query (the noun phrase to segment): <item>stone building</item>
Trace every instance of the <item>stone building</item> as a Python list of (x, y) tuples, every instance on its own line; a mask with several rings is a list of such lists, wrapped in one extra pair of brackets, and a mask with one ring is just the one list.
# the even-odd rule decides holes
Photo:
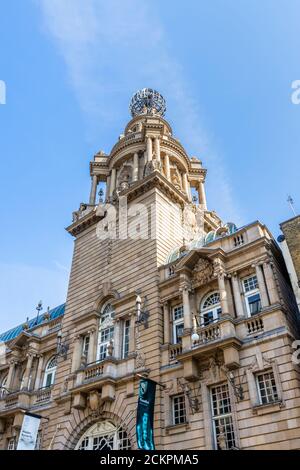
[[(0, 370), (0, 448), (15, 448), (24, 412), (28, 410), (42, 416), (37, 447), (43, 449), (136, 449), (135, 424), (139, 376), (147, 376), (157, 382), (154, 423), (154, 436), (157, 449), (300, 449), (300, 405), (299, 366), (292, 361), (293, 341), (299, 335), (299, 319), (297, 307), (281, 252), (266, 226), (256, 220), (238, 229), (232, 222), (225, 223), (207, 207), (205, 192), (206, 169), (196, 157), (190, 158), (164, 118), (165, 101), (157, 92), (145, 88), (134, 96), (131, 103), (132, 118), (108, 155), (98, 152), (90, 164), (91, 188), (89, 203), (81, 204), (67, 230), (75, 239), (73, 259), (66, 304), (49, 311), (1, 335), (3, 343)], [(105, 201), (96, 202), (98, 187), (105, 187)]]
[(285, 261), (291, 282), (298, 306), (300, 311), (300, 217), (299, 215), (292, 218), (281, 223), (280, 227), (283, 233), (283, 234), (278, 237), (278, 241), (282, 250)]

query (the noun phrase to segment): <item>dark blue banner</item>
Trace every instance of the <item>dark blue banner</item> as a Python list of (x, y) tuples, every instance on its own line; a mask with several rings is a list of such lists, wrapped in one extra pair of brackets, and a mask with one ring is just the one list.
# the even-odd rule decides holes
[(156, 382), (146, 378), (140, 379), (139, 388), (139, 392), (137, 413), (136, 428), (136, 433), (138, 449), (145, 450), (154, 450), (155, 448), (153, 434), (153, 428), (154, 408), (155, 400)]

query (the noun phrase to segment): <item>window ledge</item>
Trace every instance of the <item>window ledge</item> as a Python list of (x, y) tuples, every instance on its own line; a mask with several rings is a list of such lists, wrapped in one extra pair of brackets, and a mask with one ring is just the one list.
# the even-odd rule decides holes
[(179, 424), (166, 426), (166, 433), (171, 435), (183, 432), (191, 428), (188, 422), (187, 422)]
[(285, 406), (283, 401), (281, 400), (278, 401), (266, 404), (262, 404), (254, 406), (253, 409), (253, 414), (260, 415), (262, 415), (279, 411)]

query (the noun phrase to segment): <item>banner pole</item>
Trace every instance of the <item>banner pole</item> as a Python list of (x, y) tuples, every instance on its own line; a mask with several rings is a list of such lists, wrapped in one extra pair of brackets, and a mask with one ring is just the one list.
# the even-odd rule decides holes
[(159, 386), (164, 389), (166, 388), (166, 385), (161, 383), (162, 382), (158, 382), (154, 380), (153, 380), (146, 376), (141, 375), (143, 374), (136, 373), (135, 375), (138, 377), (145, 379), (151, 380), (151, 381), (155, 383)]

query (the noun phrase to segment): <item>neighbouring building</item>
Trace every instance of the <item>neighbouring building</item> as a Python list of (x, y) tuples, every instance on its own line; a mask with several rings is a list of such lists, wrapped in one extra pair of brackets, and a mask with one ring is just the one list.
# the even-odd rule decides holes
[[(89, 203), (82, 203), (67, 230), (75, 239), (73, 259), (66, 304), (48, 311), (1, 335), (3, 343), (0, 367), (0, 449), (15, 449), (25, 410), (42, 415), (37, 449), (136, 449), (135, 422), (139, 376), (147, 376), (157, 382), (154, 422), (154, 436), (157, 449), (300, 449), (300, 397), (299, 366), (292, 361), (293, 342), (299, 335), (299, 313), (281, 251), (266, 226), (257, 220), (239, 228), (232, 222), (224, 223), (216, 213), (208, 208), (205, 195), (206, 170), (199, 159), (189, 157), (164, 117), (165, 101), (155, 90), (145, 89), (134, 95), (130, 106), (132, 117), (108, 156), (100, 151), (90, 164), (91, 188)], [(282, 226), (288, 243), (287, 226)], [(100, 202), (96, 197), (100, 187)]]
[(300, 216), (298, 215), (280, 224), (280, 227), (284, 235), (280, 235), (277, 239), (280, 245), (285, 261), (293, 289), (299, 309), (300, 309)]

